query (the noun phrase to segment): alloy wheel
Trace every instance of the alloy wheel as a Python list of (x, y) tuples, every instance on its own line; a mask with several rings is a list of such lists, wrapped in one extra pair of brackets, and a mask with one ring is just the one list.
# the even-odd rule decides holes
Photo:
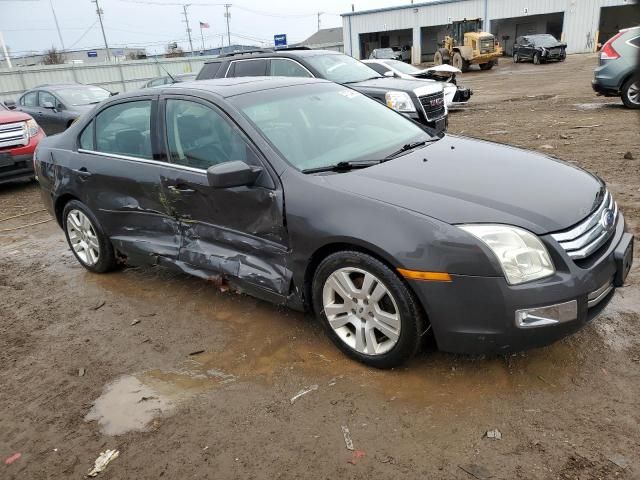
[(630, 85), (628, 91), (627, 95), (630, 101), (636, 105), (640, 105), (640, 80), (638, 80)]
[(370, 355), (381, 355), (391, 350), (397, 343), (400, 335), (401, 321), (399, 309), (395, 300), (389, 290), (376, 276), (362, 269), (349, 267), (336, 270), (326, 280), (323, 289), (323, 305), (325, 314), (330, 326), (341, 340), (350, 347), (360, 353)]
[(66, 220), (66, 227), (70, 244), (79, 259), (88, 266), (93, 266), (100, 260), (100, 248), (98, 238), (94, 227), (87, 215), (80, 210), (74, 209), (68, 213)]

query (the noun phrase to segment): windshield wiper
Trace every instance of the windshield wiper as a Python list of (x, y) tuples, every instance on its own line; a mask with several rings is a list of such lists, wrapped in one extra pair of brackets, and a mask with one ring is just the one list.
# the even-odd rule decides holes
[(366, 168), (378, 164), (382, 162), (382, 160), (367, 160), (363, 161), (345, 161), (339, 162), (335, 164), (318, 167), (311, 168), (302, 170), (302, 173), (308, 174), (313, 173), (326, 172), (331, 171), (340, 172), (344, 172), (349, 171), (353, 169)]
[(435, 137), (430, 139), (408, 143), (404, 145), (400, 148), (394, 152), (385, 157), (384, 161), (389, 160), (397, 157), (404, 153), (415, 149), (423, 146), (429, 143), (439, 140), (439, 138)]
[(356, 80), (347, 82), (342, 82), (343, 85), (357, 83), (366, 81), (374, 79), (383, 78), (380, 76), (374, 76), (376, 77), (371, 77), (363, 79)]

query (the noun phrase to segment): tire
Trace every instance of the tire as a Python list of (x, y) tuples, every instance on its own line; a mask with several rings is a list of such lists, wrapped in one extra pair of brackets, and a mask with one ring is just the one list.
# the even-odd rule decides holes
[(518, 63), (520, 62), (520, 58), (518, 53), (516, 52), (514, 52), (513, 55), (513, 61), (514, 63)]
[(463, 72), (467, 72), (469, 69), (469, 63), (464, 59), (460, 53), (461, 52), (455, 52), (453, 56), (452, 65), (455, 67), (459, 69)]
[(88, 207), (78, 200), (71, 200), (65, 205), (62, 216), (62, 224), (68, 244), (79, 263), (88, 270), (95, 273), (104, 273), (115, 269), (116, 261), (113, 246), (94, 215)]
[(492, 69), (494, 65), (493, 61), (489, 61), (489, 62), (482, 64), (479, 65), (480, 69), (484, 71)]
[(640, 77), (636, 77), (628, 80), (623, 86), (621, 90), (621, 98), (623, 103), (627, 108), (636, 109), (640, 109)]
[[(319, 265), (314, 275), (312, 285), (312, 301), (314, 310), (334, 344), (348, 356), (367, 365), (378, 368), (391, 368), (400, 365), (415, 355), (426, 332), (427, 322), (414, 294), (397, 274), (383, 263), (368, 254), (355, 251), (341, 251), (328, 256)], [(369, 280), (367, 284), (369, 288), (364, 292), (365, 277)]]
[(437, 50), (434, 54), (434, 61), (435, 65), (449, 64), (450, 62), (449, 53), (446, 49), (442, 48)]
[(536, 52), (533, 57), (533, 62), (535, 65), (539, 65), (542, 63), (540, 54), (537, 52)]

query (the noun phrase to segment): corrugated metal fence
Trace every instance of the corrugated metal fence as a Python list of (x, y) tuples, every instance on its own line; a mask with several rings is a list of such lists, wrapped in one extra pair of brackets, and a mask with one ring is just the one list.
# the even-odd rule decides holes
[(200, 56), (198, 57), (184, 57), (167, 59), (135, 60), (112, 64), (85, 65), (71, 64), (42, 66), (22, 67), (10, 69), (4, 68), (0, 70), (0, 100), (16, 100), (25, 91), (38, 85), (75, 82), (80, 83), (97, 85), (113, 92), (124, 92), (138, 89), (147, 81), (153, 78), (166, 75), (165, 70), (172, 74), (191, 73), (198, 73), (206, 59), (216, 58), (211, 56)]

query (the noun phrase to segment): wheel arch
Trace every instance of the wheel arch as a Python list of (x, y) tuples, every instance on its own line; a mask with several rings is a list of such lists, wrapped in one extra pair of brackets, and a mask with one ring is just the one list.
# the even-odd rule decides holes
[[(354, 239), (340, 239), (342, 240), (328, 243), (316, 249), (311, 255), (306, 267), (304, 277), (304, 302), (306, 308), (311, 308), (312, 304), (312, 291), (313, 277), (318, 267), (323, 260), (332, 254), (343, 251), (355, 251), (369, 255), (383, 263), (394, 272), (406, 285), (409, 290), (416, 296), (416, 293), (408, 282), (401, 276), (397, 272), (398, 266), (391, 255), (387, 252), (374, 245)], [(418, 302), (423, 311), (424, 313), (424, 307)]]
[(55, 200), (54, 207), (55, 216), (58, 224), (62, 228), (62, 214), (67, 203), (72, 200), (76, 200), (81, 201), (77, 197), (68, 193), (66, 193), (61, 195)]

